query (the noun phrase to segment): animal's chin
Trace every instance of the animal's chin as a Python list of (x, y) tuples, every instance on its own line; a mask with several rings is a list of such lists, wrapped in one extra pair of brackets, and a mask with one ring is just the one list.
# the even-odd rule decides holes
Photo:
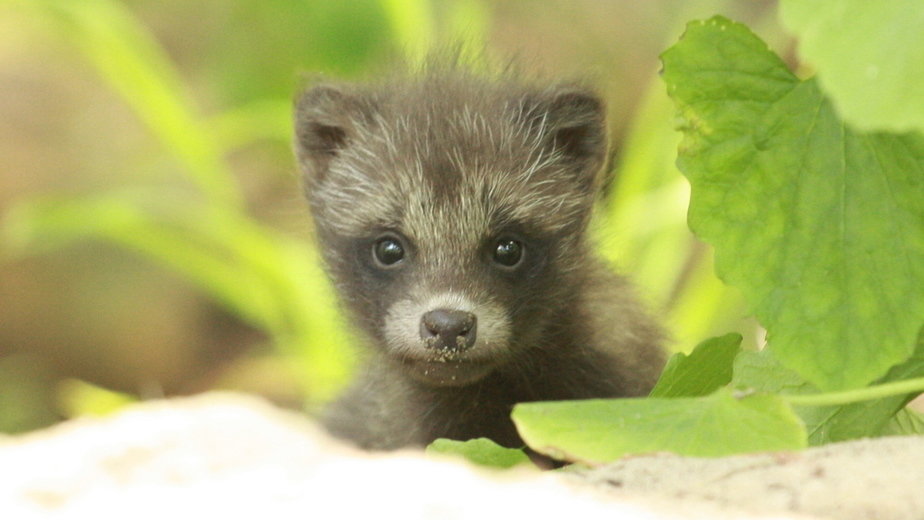
[(457, 360), (446, 360), (438, 359), (434, 360), (422, 359), (405, 359), (401, 361), (409, 375), (419, 382), (436, 387), (460, 387), (475, 383), (483, 379), (491, 373), (495, 367), (493, 363)]

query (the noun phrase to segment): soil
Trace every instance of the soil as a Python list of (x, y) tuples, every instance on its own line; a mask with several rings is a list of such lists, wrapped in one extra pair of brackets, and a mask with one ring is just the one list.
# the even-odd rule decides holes
[(802, 451), (706, 459), (661, 455), (632, 457), (604, 467), (576, 472), (543, 472), (527, 468), (497, 472), (472, 467), (461, 461), (431, 457), (416, 451), (376, 454), (362, 453), (329, 438), (305, 417), (277, 409), (257, 398), (232, 394), (209, 394), (197, 397), (136, 404), (113, 416), (71, 421), (40, 432), (0, 439), (0, 518), (166, 517), (243, 517), (306, 518), (316, 516), (434, 519), (526, 517), (653, 519), (759, 519), (833, 518), (842, 519), (924, 519), (924, 437), (899, 437), (857, 441)]

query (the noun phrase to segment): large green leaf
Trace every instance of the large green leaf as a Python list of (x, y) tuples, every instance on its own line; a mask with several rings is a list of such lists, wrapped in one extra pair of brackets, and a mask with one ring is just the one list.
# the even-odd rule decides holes
[[(862, 401), (842, 406), (818, 408), (813, 415), (796, 407), (797, 411), (804, 419), (811, 444), (821, 444), (880, 435), (894, 417), (916, 394), (904, 394), (880, 399)], [(882, 383), (905, 380), (924, 376), (924, 341), (919, 341), (918, 346), (913, 356), (904, 362), (894, 367), (876, 383)]]
[(732, 380), (734, 359), (739, 352), (742, 336), (736, 332), (719, 337), (711, 338), (700, 343), (690, 354), (676, 353), (669, 359), (657, 383), (650, 393), (650, 397), (692, 397), (708, 395), (726, 385)]
[(783, 0), (780, 5), (782, 21), (799, 38), (799, 54), (817, 69), (820, 83), (846, 121), (863, 130), (907, 131), (912, 130), (924, 131), (924, 47), (924, 3), (919, 0)]
[(860, 135), (845, 127), (813, 81), (800, 82), (764, 44), (744, 26), (718, 17), (706, 22), (691, 22), (683, 39), (663, 55), (665, 81), (685, 123), (678, 164), (692, 185), (689, 224), (696, 234), (716, 247), (716, 271), (724, 281), (740, 287), (767, 331), (770, 347), (781, 362), (823, 390), (840, 389), (865, 385), (911, 355), (924, 312), (924, 140), (914, 135)]
[(532, 449), (557, 459), (594, 463), (605, 463), (629, 454), (667, 451), (690, 456), (716, 456), (768, 450), (798, 449), (806, 445), (805, 433), (800, 420), (778, 396), (760, 394), (737, 399), (727, 388), (705, 397), (683, 398), (647, 398), (527, 403), (515, 406), (512, 417), (523, 439)]
[[(917, 393), (911, 393), (876, 399), (860, 401), (844, 405), (816, 407), (793, 406), (805, 424), (809, 443), (815, 445), (881, 435), (889, 432), (889, 425), (903, 425), (911, 422), (906, 416), (904, 422), (896, 422), (895, 416)], [(795, 373), (781, 365), (769, 351), (758, 352), (742, 352), (735, 361), (733, 387), (741, 390), (767, 392), (782, 394), (816, 394), (818, 390)], [(877, 384), (906, 380), (924, 376), (924, 329), (922, 329), (915, 352), (908, 360), (892, 368)]]

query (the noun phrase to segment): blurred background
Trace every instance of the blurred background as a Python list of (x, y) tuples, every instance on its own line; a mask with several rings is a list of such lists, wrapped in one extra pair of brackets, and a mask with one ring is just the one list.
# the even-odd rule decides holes
[(512, 56), (549, 77), (590, 77), (609, 98), (615, 174), (593, 228), (604, 257), (638, 281), (651, 307), (663, 316), (673, 335), (672, 350), (687, 351), (708, 336), (741, 331), (752, 346), (760, 339), (740, 297), (713, 277), (710, 250), (693, 239), (684, 224), (688, 186), (673, 165), (678, 141), (672, 108), (658, 79), (658, 55), (681, 35), (685, 22), (719, 13), (748, 24), (784, 56), (791, 56), (791, 45), (777, 25), (774, 1), (435, 0), (0, 0), (0, 432), (22, 432), (85, 413), (105, 413), (129, 401), (226, 388), (261, 394), (282, 405), (313, 412), (343, 387), (356, 363), (358, 340), (344, 327), (312, 246), (311, 223), (302, 201), (290, 145), (292, 97), (307, 78), (367, 79), (397, 59), (417, 60), (434, 44), (463, 41), (499, 59)]

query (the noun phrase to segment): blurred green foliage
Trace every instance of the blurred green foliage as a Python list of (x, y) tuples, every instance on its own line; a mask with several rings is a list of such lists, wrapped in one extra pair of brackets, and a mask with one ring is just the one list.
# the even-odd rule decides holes
[[(52, 252), (82, 240), (104, 241), (134, 252), (177, 273), (237, 317), (266, 334), (275, 352), (296, 370), (308, 408), (328, 400), (345, 383), (353, 365), (352, 340), (338, 318), (335, 300), (310, 242), (258, 217), (230, 157), (261, 142), (287, 149), (291, 132), (291, 99), (304, 72), (349, 78), (372, 75), (398, 53), (414, 62), (436, 44), (461, 41), (491, 51), (489, 36), (498, 6), (484, 0), (358, 0), (346, 2), (267, 0), (245, 2), (109, 0), (4, 0), (0, 8), (12, 9), (97, 72), (100, 85), (116, 94), (146, 128), (162, 161), (156, 178), (134, 178), (126, 171), (126, 186), (78, 197), (69, 194), (22, 197), (0, 214), (0, 259), (15, 260)], [(673, 165), (678, 136), (673, 129), (673, 112), (662, 86), (654, 81), (653, 68), (638, 73), (650, 85), (622, 147), (613, 189), (593, 227), (605, 257), (637, 279), (652, 306), (664, 312), (675, 337), (675, 350), (689, 350), (699, 339), (732, 329), (746, 333), (746, 342), (754, 342), (740, 299), (712, 276), (711, 253), (692, 238), (684, 221), (689, 188)], [(94, 408), (93, 402), (119, 402), (85, 386), (63, 385), (68, 414)], [(163, 16), (185, 21), (168, 49), (146, 21)], [(4, 393), (0, 383), (0, 415), (9, 414), (21, 400)], [(696, 2), (699, 9), (710, 13), (728, 2)], [(692, 15), (688, 9), (668, 22), (677, 26)], [(0, 429), (19, 429), (0, 419)], [(672, 39), (679, 33), (660, 29)]]
[[(27, 4), (37, 15), (54, 26), (54, 33), (79, 49), (109, 87), (119, 94), (182, 167), (181, 172), (195, 191), (166, 187), (149, 188), (139, 187), (83, 198), (46, 198), (21, 201), (6, 212), (2, 232), (3, 251), (8, 255), (24, 255), (57, 248), (79, 239), (93, 238), (110, 241), (159, 261), (183, 275), (244, 321), (267, 332), (282, 355), (290, 356), (299, 368), (307, 395), (314, 401), (324, 401), (342, 384), (348, 369), (343, 357), (328, 353), (349, 344), (335, 317), (333, 299), (312, 250), (304, 242), (288, 237), (250, 217), (238, 184), (225, 158), (233, 148), (271, 134), (288, 140), (289, 114), (271, 103), (220, 117), (224, 131), (214, 132), (189, 99), (178, 72), (156, 40), (125, 4), (112, 0), (89, 0), (77, 3), (64, 0), (47, 0)], [(336, 53), (325, 53), (334, 63), (357, 62), (369, 52), (366, 45)], [(275, 2), (275, 8), (260, 9), (265, 15), (282, 17), (288, 3)], [(345, 12), (342, 21), (351, 19), (351, 12)], [(276, 129), (265, 131), (269, 120)], [(248, 136), (247, 128), (258, 129)]]

